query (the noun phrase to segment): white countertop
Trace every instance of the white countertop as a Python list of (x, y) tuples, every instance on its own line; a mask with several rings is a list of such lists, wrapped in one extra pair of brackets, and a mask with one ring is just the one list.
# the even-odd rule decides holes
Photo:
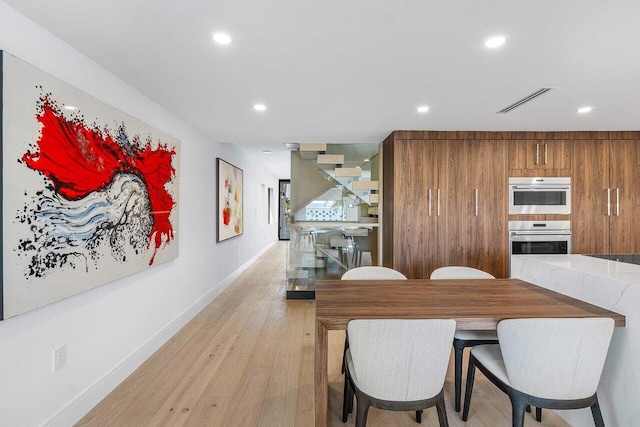
[(513, 255), (513, 257), (520, 257), (554, 266), (561, 267), (611, 279), (640, 285), (640, 265), (608, 260), (576, 254), (569, 255)]
[[(626, 316), (626, 326), (615, 329), (607, 358), (598, 389), (598, 397), (606, 425), (613, 426), (627, 426), (638, 425), (640, 410), (637, 400), (640, 395), (640, 321), (640, 265), (625, 263), (580, 255), (512, 255), (511, 260), (511, 276), (522, 279), (529, 282), (622, 314)], [(557, 412), (573, 426), (593, 425), (591, 412), (587, 409), (561, 411)]]

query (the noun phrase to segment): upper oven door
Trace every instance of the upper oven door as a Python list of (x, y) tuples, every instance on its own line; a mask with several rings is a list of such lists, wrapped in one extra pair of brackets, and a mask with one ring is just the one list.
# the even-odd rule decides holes
[[(517, 179), (511, 178), (509, 186), (509, 214), (571, 214), (571, 190), (570, 181), (566, 182), (570, 178), (562, 178), (563, 181), (558, 182), (559, 178), (519, 178)], [(545, 182), (538, 183), (532, 181), (537, 179)]]

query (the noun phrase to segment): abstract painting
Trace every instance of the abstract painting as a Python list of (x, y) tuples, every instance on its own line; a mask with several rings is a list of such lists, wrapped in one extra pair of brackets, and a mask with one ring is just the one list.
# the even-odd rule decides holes
[(217, 158), (218, 184), (217, 182), (218, 204), (218, 220), (217, 241), (219, 242), (243, 234), (243, 171), (220, 158)]
[(0, 319), (5, 319), (175, 258), (178, 254), (178, 188), (179, 141), (0, 50), (2, 114), (0, 133), (2, 145), (2, 230), (3, 238)]

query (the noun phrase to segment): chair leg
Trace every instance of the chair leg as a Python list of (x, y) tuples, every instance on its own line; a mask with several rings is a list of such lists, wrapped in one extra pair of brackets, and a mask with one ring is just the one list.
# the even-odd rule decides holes
[(357, 400), (356, 426), (357, 427), (365, 427), (369, 408), (371, 404), (367, 398), (361, 394), (356, 396)]
[(463, 354), (465, 346), (465, 341), (454, 338), (453, 347), (454, 345), (454, 361), (455, 367), (454, 371), (455, 375), (455, 386), (454, 407), (456, 412), (460, 411), (461, 390), (462, 372), (462, 368)]
[(446, 407), (444, 397), (444, 393), (442, 390), (440, 393), (440, 397), (441, 397), (436, 404), (437, 414), (438, 412), (439, 426), (442, 427), (448, 427), (448, 420), (446, 411)]
[(596, 427), (604, 427), (604, 423), (602, 415), (600, 409), (598, 400), (596, 395), (595, 400), (595, 402), (591, 407), (592, 414), (594, 421)]
[(417, 410), (419, 411), (415, 411), (416, 415), (416, 422), (418, 423), (422, 423), (422, 414), (423, 410)]
[[(542, 420), (542, 408), (536, 407), (536, 411), (535, 418), (537, 422), (541, 422)], [(532, 411), (531, 406), (529, 405), (526, 406), (526, 411), (527, 413), (531, 413)]]
[(350, 390), (348, 374), (344, 377), (345, 385), (344, 383), (343, 401), (342, 422), (345, 423), (347, 422), (349, 410), (349, 400)]
[(522, 393), (515, 392), (509, 395), (512, 405), (512, 427), (523, 427), (524, 423), (524, 418), (525, 412), (527, 405), (525, 396)]
[(349, 389), (349, 393), (348, 408), (348, 412), (349, 414), (353, 413), (354, 397), (354, 392), (353, 388), (350, 382)]
[(476, 367), (471, 358), (470, 360), (467, 375), (465, 393), (465, 398), (463, 412), (462, 416), (462, 420), (466, 422), (468, 417), (470, 402), (472, 394), (473, 387)]
[(342, 362), (341, 373), (344, 374), (346, 370), (346, 352), (349, 347), (348, 334), (345, 335), (345, 340), (343, 353)]

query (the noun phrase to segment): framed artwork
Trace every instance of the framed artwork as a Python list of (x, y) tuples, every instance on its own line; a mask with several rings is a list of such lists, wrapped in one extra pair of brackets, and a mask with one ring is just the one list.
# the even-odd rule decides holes
[(2, 150), (2, 272), (0, 280), (0, 320), (8, 318), (176, 258), (178, 254), (179, 141), (16, 58), (0, 50), (1, 123), (0, 134)]
[(269, 187), (268, 190), (268, 224), (270, 224), (274, 222), (274, 208), (275, 204), (274, 195), (274, 189)]
[(217, 158), (217, 196), (218, 200), (217, 207), (217, 242), (221, 242), (228, 239), (243, 234), (243, 171), (220, 158)]

